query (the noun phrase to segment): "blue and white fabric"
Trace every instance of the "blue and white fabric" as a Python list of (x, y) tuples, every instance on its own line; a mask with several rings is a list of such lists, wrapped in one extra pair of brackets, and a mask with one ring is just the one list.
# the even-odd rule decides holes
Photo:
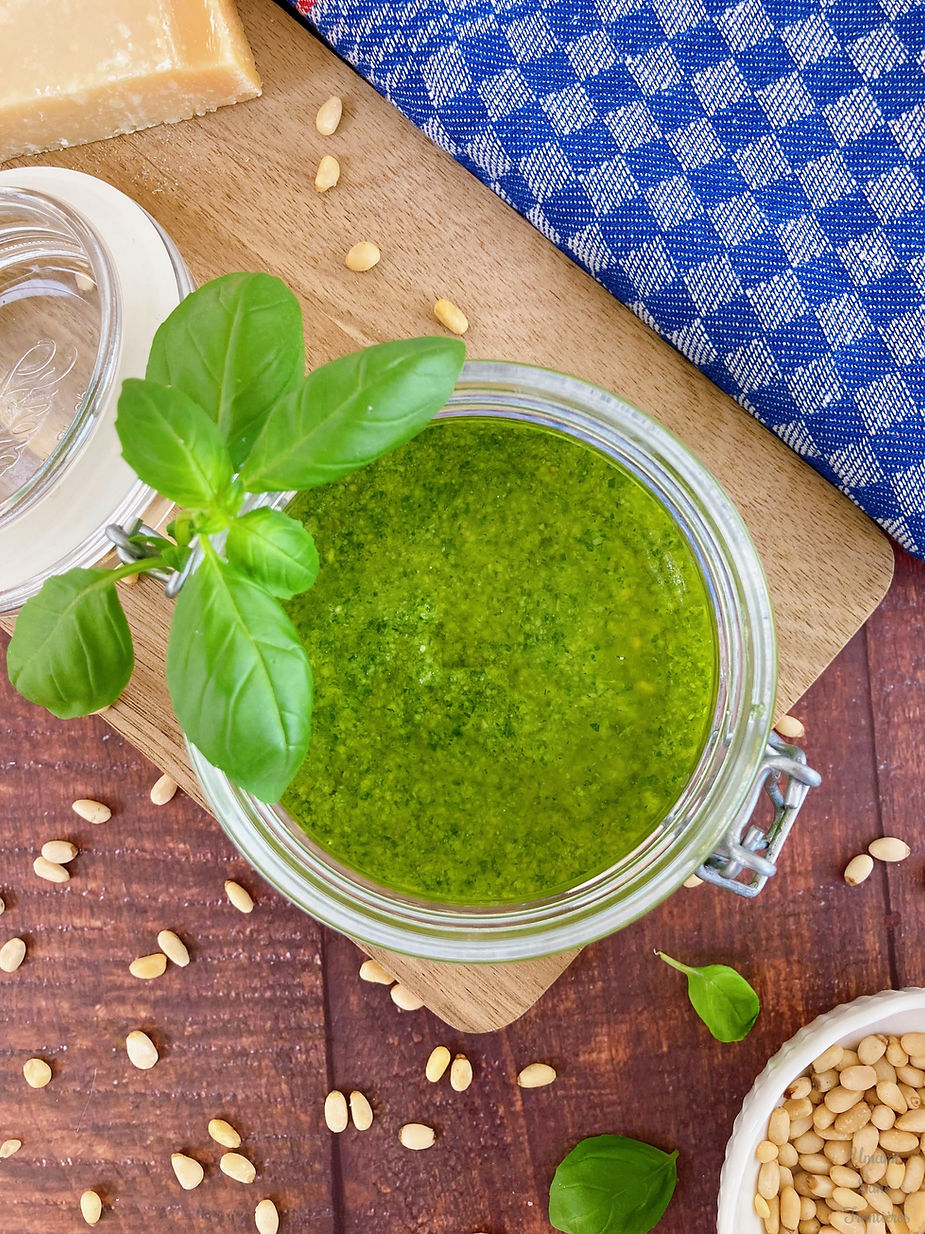
[(925, 557), (925, 0), (537, 0), (289, 0), (334, 48), (397, 107), (885, 527), (902, 545)]

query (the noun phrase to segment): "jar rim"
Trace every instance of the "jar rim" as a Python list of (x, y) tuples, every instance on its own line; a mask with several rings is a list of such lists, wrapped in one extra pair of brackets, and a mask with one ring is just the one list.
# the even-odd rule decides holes
[[(633, 852), (578, 886), (531, 904), (460, 908), (391, 892), (348, 870), (311, 841), (278, 805), (265, 805), (240, 789), (190, 746), (194, 769), (223, 828), (242, 853), (281, 892), (319, 920), (370, 945), (442, 961), (469, 962), (525, 959), (567, 950), (623, 927), (667, 897), (717, 846), (732, 824), (750, 810), (771, 726), (776, 680), (776, 644), (768, 589), (757, 553), (738, 511), (714, 477), (679, 438), (629, 403), (579, 379), (536, 367), (500, 361), (468, 361), (441, 418), (489, 416), (530, 422), (553, 428), (600, 449), (625, 467), (667, 507), (699, 563), (716, 619), (719, 660), (717, 699), (709, 736), (690, 782), (664, 820)], [(255, 504), (286, 505), (291, 493), (256, 499)]]

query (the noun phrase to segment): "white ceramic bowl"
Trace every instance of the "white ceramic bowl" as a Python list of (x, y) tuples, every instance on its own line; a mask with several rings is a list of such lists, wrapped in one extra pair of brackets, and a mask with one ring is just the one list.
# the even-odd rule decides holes
[(756, 1080), (734, 1124), (720, 1177), (717, 1234), (764, 1234), (764, 1226), (754, 1211), (753, 1203), (759, 1165), (754, 1154), (758, 1143), (765, 1138), (770, 1113), (779, 1104), (788, 1085), (808, 1068), (814, 1059), (833, 1043), (852, 1047), (866, 1035), (879, 1032), (897, 1035), (913, 1031), (925, 1031), (925, 988), (909, 988), (860, 997), (822, 1015), (796, 1033), (771, 1059)]

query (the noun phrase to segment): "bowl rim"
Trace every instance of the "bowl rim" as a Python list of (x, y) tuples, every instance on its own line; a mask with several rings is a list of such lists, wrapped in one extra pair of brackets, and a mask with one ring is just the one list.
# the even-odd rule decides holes
[(925, 986), (885, 990), (873, 995), (863, 995), (821, 1014), (787, 1040), (769, 1060), (755, 1080), (736, 1117), (727, 1145), (720, 1177), (717, 1207), (717, 1234), (763, 1234), (763, 1223), (749, 1205), (753, 1226), (743, 1230), (737, 1200), (752, 1168), (758, 1170), (754, 1150), (762, 1138), (771, 1112), (779, 1102), (786, 1088), (823, 1050), (848, 1038), (862, 1038), (870, 1028), (888, 1016), (895, 1016), (907, 1011), (921, 1011), (925, 1020)]

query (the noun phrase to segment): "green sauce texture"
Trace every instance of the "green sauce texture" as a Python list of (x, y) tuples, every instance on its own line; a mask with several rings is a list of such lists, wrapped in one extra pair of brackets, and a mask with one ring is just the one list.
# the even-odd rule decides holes
[(470, 418), (438, 420), (411, 443), (330, 485), (302, 494), (288, 508), (316, 538), (322, 564), (315, 587), (288, 605), (309, 654), (316, 683), (310, 753), (282, 803), (313, 838), (340, 861), (390, 889), (461, 906), (541, 899), (608, 868), (652, 832), (681, 793), (699, 759), (713, 712), (716, 687), (715, 626), (704, 582), (686, 541), (665, 509), (629, 472), (600, 452), (557, 432), (516, 422)]

